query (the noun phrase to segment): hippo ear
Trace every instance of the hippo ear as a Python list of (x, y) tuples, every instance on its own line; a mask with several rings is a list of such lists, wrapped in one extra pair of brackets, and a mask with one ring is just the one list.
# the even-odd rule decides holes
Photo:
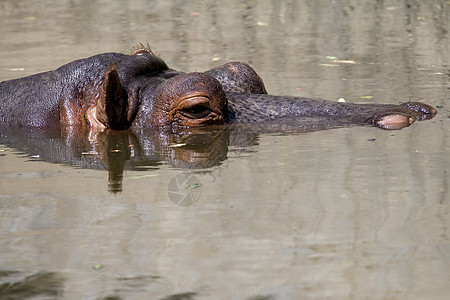
[(128, 127), (129, 125), (127, 121), (127, 94), (120, 80), (118, 68), (116, 64), (112, 64), (106, 69), (104, 81), (101, 87), (97, 104), (96, 115), (98, 120), (108, 128), (115, 129), (122, 129)]

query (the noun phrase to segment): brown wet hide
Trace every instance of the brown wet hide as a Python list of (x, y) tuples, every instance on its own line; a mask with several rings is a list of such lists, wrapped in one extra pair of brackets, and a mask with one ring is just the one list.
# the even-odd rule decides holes
[(156, 91), (155, 98), (155, 105), (150, 118), (150, 126), (162, 127), (170, 125), (184, 127), (199, 126), (211, 124), (224, 124), (228, 111), (226, 96), (221, 84), (213, 77), (203, 73), (190, 73), (176, 76), (171, 78), (160, 85)]
[(82, 106), (83, 100), (80, 95), (78, 95), (72, 99), (69, 97), (63, 97), (59, 102), (59, 121), (62, 127), (67, 127), (76, 126), (84, 124), (84, 112)]
[(267, 94), (267, 92), (263, 81), (253, 68), (246, 64), (241, 62), (230, 62), (210, 70), (205, 73), (214, 77), (221, 83), (223, 87), (226, 92), (244, 93), (259, 94)]

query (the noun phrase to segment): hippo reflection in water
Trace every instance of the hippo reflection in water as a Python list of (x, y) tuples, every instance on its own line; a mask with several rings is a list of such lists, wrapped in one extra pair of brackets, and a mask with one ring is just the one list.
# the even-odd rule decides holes
[(163, 60), (153, 54), (149, 49), (144, 47), (136, 50), (130, 55), (115, 53), (105, 53), (72, 62), (52, 71), (0, 83), (0, 125), (27, 127), (51, 127), (58, 123), (64, 128), (80, 129), (86, 128), (99, 132), (106, 128), (118, 130), (129, 128), (169, 128), (173, 130), (188, 127), (229, 124), (275, 123), (306, 118), (310, 122), (322, 123), (334, 120), (346, 125), (355, 124), (371, 124), (384, 129), (400, 129), (410, 125), (416, 120), (430, 119), (435, 116), (436, 110), (430, 106), (419, 102), (407, 102), (399, 105), (387, 104), (355, 104), (297, 97), (268, 95), (261, 79), (253, 69), (244, 63), (232, 62), (202, 73), (183, 73), (169, 68)]

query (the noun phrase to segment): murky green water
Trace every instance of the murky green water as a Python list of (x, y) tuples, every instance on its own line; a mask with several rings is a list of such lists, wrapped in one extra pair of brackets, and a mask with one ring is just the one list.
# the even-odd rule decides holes
[(99, 144), (78, 143), (56, 136), (44, 138), (39, 132), (10, 134), (0, 144), (0, 299), (266, 299), (446, 299), (450, 290), (449, 190), (450, 124), (450, 5), (449, 1), (182, 1), (17, 1), (0, 1), (0, 81), (53, 69), (72, 60), (108, 51), (128, 52), (133, 44), (148, 42), (172, 68), (188, 71), (202, 71), (234, 59), (250, 63), (262, 76), (270, 93), (334, 99), (345, 98), (347, 102), (386, 103), (412, 99), (440, 107), (437, 118), (399, 131), (384, 131), (369, 127), (355, 127), (294, 134), (257, 134), (250, 132), (201, 133), (180, 137), (107, 136)]

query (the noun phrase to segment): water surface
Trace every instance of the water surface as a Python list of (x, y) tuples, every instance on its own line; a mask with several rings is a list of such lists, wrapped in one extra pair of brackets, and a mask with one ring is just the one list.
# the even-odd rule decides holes
[(294, 1), (84, 1), (5, 1), (0, 2), (0, 80), (7, 80), (53, 69), (72, 60), (108, 51), (129, 52), (132, 45), (147, 42), (173, 68), (185, 71), (202, 71), (232, 60), (249, 62), (263, 78), (270, 93), (370, 103), (394, 103), (407, 100), (424, 101), (439, 108), (438, 117), (399, 131), (385, 131), (370, 127), (354, 127), (301, 133), (201, 132), (178, 136), (128, 135), (105, 136), (97, 144), (34, 131), (3, 134), (0, 149), (0, 295), (6, 299), (144, 299), (228, 299), (445, 299), (450, 291), (449, 199), (450, 108), (450, 5), (448, 1)]

